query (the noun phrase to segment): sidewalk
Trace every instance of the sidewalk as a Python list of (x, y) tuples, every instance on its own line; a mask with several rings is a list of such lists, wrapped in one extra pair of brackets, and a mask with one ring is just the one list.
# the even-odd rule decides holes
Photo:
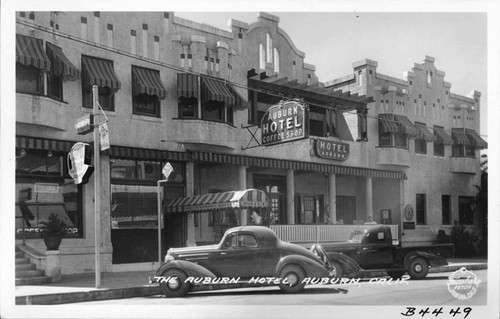
[[(102, 300), (127, 298), (156, 295), (161, 294), (159, 286), (148, 286), (149, 278), (155, 274), (150, 271), (136, 271), (131, 272), (101, 273), (101, 289), (95, 289), (95, 274), (92, 273), (62, 276), (61, 282), (55, 283), (50, 283), (42, 285), (15, 286), (16, 305), (39, 305), (58, 304)], [(476, 270), (487, 269), (487, 261), (483, 259), (458, 259), (454, 258), (448, 260), (449, 265), (436, 268), (431, 268), (430, 273), (445, 272), (455, 271), (465, 266), (468, 270)], [(373, 276), (379, 275), (384, 276), (385, 272), (372, 272)]]

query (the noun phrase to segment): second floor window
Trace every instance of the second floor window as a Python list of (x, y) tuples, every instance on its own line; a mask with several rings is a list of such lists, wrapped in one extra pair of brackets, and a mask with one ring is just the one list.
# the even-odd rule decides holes
[(408, 135), (401, 132), (403, 131), (401, 125), (395, 121), (393, 114), (379, 114), (379, 147), (387, 147), (408, 148)]
[(132, 83), (133, 105), (133, 110), (134, 114), (145, 115), (157, 117), (160, 117), (160, 100), (166, 98), (166, 90), (161, 81), (159, 71), (132, 66)]
[(243, 102), (241, 98), (229, 84), (225, 83), (221, 80), (215, 78), (201, 77), (191, 74), (178, 74), (177, 80), (178, 108), (179, 118), (190, 119), (199, 119), (233, 124), (234, 120), (234, 111), (235, 107), (239, 107)]
[(16, 92), (40, 95), (44, 93), (43, 80), (43, 72), (39, 69), (33, 66), (27, 66), (16, 62)]
[(89, 108), (93, 108), (92, 89), (93, 84), (98, 86), (98, 99), (99, 103), (104, 110), (113, 111), (115, 110), (114, 101), (114, 93), (120, 89), (121, 85), (114, 71), (113, 62), (111, 61), (93, 57), (86, 56), (82, 56), (82, 88), (83, 106)]

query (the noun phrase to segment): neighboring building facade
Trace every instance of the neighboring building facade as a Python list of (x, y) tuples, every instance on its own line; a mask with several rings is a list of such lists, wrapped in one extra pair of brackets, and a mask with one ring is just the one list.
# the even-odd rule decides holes
[[(70, 227), (61, 247), (62, 273), (92, 272), (94, 267), (94, 173), (88, 184), (76, 186), (68, 174), (66, 155), (76, 141), (92, 143), (92, 134), (78, 135), (74, 126), (77, 120), (92, 112), (92, 84), (99, 85), (99, 104), (107, 116), (111, 148), (101, 153), (101, 247), (103, 271), (111, 271), (154, 268), (157, 260), (157, 181), (163, 179), (161, 168), (168, 162), (175, 168), (163, 190), (162, 234), (163, 252), (170, 247), (216, 242), (228, 226), (251, 223), (254, 209), (275, 229), (291, 225), (361, 224), (371, 216), (379, 223), (398, 225), (404, 231), (403, 242), (432, 241), (438, 228), (447, 228), (456, 219), (465, 224), (472, 224), (469, 199), (475, 195), (472, 185), (479, 181), (479, 157), (476, 150), (487, 146), (478, 136), (464, 134), (479, 131), (479, 92), (472, 99), (452, 94), (442, 72), (435, 70), (432, 57), (414, 68), (405, 81), (376, 74), (376, 62), (367, 60), (354, 65), (354, 74), (328, 83), (319, 83), (314, 66), (304, 62), (305, 55), (279, 26), (279, 17), (262, 13), (252, 25), (232, 19), (230, 32), (176, 17), (173, 12), (17, 12), (16, 56), (16, 238), (41, 251), (45, 249), (37, 231), (39, 222), (53, 212), (63, 217)], [(267, 200), (253, 198), (256, 209), (187, 208), (188, 201), (174, 201), (179, 198), (253, 188), (267, 192), (270, 208), (266, 211)], [(309, 131), (309, 137), (282, 143), (275, 141), (267, 146), (259, 146), (279, 124)], [(286, 116), (293, 115), (295, 108), (282, 105), (288, 114), (267, 112), (271, 106), (297, 98), (306, 103), (304, 111), (288, 122)], [(394, 125), (392, 114), (405, 115), (412, 123)], [(414, 217), (403, 219), (408, 204), (414, 208)], [(416, 229), (404, 230), (405, 222), (416, 222)], [(270, 127), (260, 128), (262, 118), (269, 119)], [(433, 72), (428, 83), (422, 74)], [(107, 119), (99, 114), (97, 122)]]

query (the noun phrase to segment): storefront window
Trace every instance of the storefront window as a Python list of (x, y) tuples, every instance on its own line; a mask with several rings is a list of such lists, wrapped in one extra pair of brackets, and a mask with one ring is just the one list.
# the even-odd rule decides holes
[(16, 204), (15, 219), (16, 239), (41, 238), (40, 227), (40, 222), (46, 220), (53, 213), (59, 216), (67, 225), (65, 237), (83, 237), (82, 186), (74, 183), (73, 179), (67, 175), (67, 169), (64, 165), (65, 154), (59, 152), (37, 151), (18, 149), (16, 159)]

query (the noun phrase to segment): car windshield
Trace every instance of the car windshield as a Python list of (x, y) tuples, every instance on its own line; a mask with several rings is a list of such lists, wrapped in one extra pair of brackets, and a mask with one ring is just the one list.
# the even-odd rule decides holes
[(353, 231), (350, 236), (349, 241), (354, 242), (361, 243), (362, 240), (365, 234), (364, 231)]

